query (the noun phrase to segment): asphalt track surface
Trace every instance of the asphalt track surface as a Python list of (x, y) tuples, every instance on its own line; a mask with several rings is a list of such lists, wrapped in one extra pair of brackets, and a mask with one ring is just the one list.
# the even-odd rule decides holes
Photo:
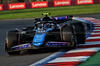
[[(22, 19), (8, 20), (0, 20), (0, 66), (27, 66), (40, 60), (58, 51), (60, 49), (54, 50), (56, 51), (52, 50), (43, 50), (38, 52), (34, 52), (30, 51), (31, 52), (23, 51), (22, 51), (20, 55), (17, 55), (11, 56), (6, 53), (4, 49), (4, 45), (7, 31), (11, 30), (15, 28), (16, 28), (20, 29), (28, 26), (32, 26), (34, 21), (34, 18), (29, 18), (31, 19)], [(83, 15), (73, 15), (76, 17), (100, 17), (100, 14), (85, 14)]]

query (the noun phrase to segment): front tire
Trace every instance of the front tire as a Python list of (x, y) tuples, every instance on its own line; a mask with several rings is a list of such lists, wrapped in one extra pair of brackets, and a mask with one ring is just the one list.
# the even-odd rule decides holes
[[(5, 49), (6, 51), (10, 51), (12, 49), (10, 48), (19, 44), (20, 36), (19, 31), (17, 30), (12, 30), (13, 31), (9, 31), (7, 34), (6, 40)], [(11, 52), (8, 52), (9, 55), (13, 55), (20, 54), (20, 51), (15, 51)]]

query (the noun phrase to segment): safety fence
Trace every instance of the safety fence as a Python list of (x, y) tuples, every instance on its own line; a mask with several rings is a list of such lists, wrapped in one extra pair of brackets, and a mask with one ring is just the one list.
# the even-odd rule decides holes
[(37, 2), (23, 3), (16, 3), (4, 4), (0, 4), (0, 11), (8, 10), (21, 9), (25, 9), (34, 8), (38, 8), (51, 7), (64, 6), (78, 5), (82, 5), (93, 4), (99, 4), (100, 2), (100, 0), (54, 0), (52, 1), (43, 1)]

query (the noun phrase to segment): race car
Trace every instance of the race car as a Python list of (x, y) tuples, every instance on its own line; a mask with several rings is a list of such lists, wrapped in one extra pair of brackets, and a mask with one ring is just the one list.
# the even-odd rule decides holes
[(25, 28), (23, 28), (21, 32), (17, 29), (8, 31), (7, 36), (6, 34), (5, 50), (9, 55), (13, 55), (20, 54), (20, 51), (25, 50), (32, 50), (41, 49), (39, 50), (43, 49), (56, 48), (62, 48), (66, 49), (70, 48), (73, 49), (77, 48), (77, 44), (84, 44), (85, 42), (87, 33), (89, 32), (91, 28), (91, 24), (83, 22), (72, 22), (72, 18), (73, 16), (56, 17), (49, 17), (50, 13), (45, 13), (41, 14), (46, 16), (43, 18), (36, 18), (34, 23), (33, 26)]

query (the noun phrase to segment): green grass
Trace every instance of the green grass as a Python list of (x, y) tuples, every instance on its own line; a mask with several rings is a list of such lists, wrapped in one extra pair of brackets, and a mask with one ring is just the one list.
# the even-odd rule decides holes
[(85, 5), (71, 6), (57, 7), (52, 7), (44, 8), (30, 9), (15, 10), (1, 11), (0, 12), (0, 20), (3, 19), (13, 19), (28, 18), (39, 17), (43, 17), (41, 14), (45, 12), (47, 12), (51, 13), (51, 16), (59, 16), (68, 15), (83, 14), (98, 13), (100, 13), (100, 4), (95, 4), (93, 5)]
[(100, 20), (100, 17), (97, 17), (95, 18)]
[(79, 66), (100, 66), (100, 51), (91, 57), (86, 61), (80, 64)]

